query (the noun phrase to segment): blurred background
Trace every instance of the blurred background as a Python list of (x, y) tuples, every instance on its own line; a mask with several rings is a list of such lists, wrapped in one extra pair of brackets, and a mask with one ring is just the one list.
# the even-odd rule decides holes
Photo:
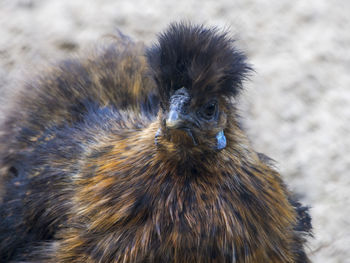
[(350, 0), (295, 0), (226, 0), (204, 1), (187, 0), (175, 1), (156, 0), (152, 1), (142, 0), (125, 1), (109, 0), (0, 0), (0, 95), (3, 107), (8, 101), (8, 91), (15, 89), (23, 80), (29, 78), (45, 65), (83, 51), (102, 40), (104, 35), (120, 31), (136, 40), (151, 44), (155, 39), (156, 33), (162, 31), (171, 21), (186, 20), (228, 29), (237, 40), (238, 47), (246, 53), (256, 72), (246, 84), (246, 91), (241, 95), (240, 108), (244, 125), (255, 149), (265, 153), (277, 161), (277, 166), (290, 188), (299, 195), (304, 204), (311, 206), (314, 228), (314, 239), (310, 239), (308, 251), (314, 262), (350, 262), (350, 70)]

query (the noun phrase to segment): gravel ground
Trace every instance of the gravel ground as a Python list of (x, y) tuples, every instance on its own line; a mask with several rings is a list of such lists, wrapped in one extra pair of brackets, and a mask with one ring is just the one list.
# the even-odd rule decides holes
[(237, 45), (246, 52), (256, 71), (241, 99), (241, 109), (247, 131), (256, 149), (267, 154), (276, 160), (280, 170), (291, 189), (298, 193), (304, 203), (312, 206), (315, 238), (310, 240), (309, 253), (314, 262), (350, 262), (350, 153), (350, 90), (350, 0), (313, 0), (305, 1), (269, 0), (245, 0), (197, 1), (193, 0), (169, 1), (161, 0), (149, 1), (143, 0), (125, 1), (99, 0), (0, 0), (0, 88), (1, 106), (8, 105), (10, 90), (15, 90), (21, 81), (29, 78), (35, 72), (49, 63), (83, 50), (97, 42), (105, 35), (119, 30), (135, 39), (151, 43), (155, 38), (155, 34), (165, 28), (171, 21), (186, 20), (227, 28), (237, 39)]

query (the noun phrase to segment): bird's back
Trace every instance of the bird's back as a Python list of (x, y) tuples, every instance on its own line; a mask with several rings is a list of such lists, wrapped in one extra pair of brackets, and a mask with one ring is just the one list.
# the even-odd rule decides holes
[(141, 129), (156, 117), (158, 109), (158, 99), (152, 79), (148, 76), (143, 44), (132, 42), (121, 34), (96, 49), (88, 57), (67, 59), (34, 78), (22, 87), (13, 107), (8, 110), (6, 118), (0, 129), (0, 240), (0, 261), (5, 260), (16, 254), (28, 254), (23, 248), (28, 244), (51, 239), (62, 223), (66, 222), (67, 212), (70, 208), (69, 200), (72, 194), (64, 189), (72, 182), (72, 175), (79, 169), (78, 164), (88, 152), (93, 152), (95, 145), (107, 138), (111, 131), (121, 135), (124, 131)]
[(135, 43), (121, 34), (110, 39), (90, 53), (88, 57), (67, 59), (50, 68), (46, 71), (36, 76), (20, 89), (13, 105), (8, 111), (5, 121), (1, 126), (0, 135), (0, 174), (1, 178), (18, 173), (21, 167), (14, 167), (21, 155), (31, 151), (41, 143), (46, 136), (47, 130), (69, 125), (83, 121), (84, 117), (90, 109), (107, 107), (130, 112), (138, 119), (142, 119), (139, 115), (151, 119), (157, 115), (159, 101), (154, 84), (148, 73), (146, 60), (144, 54), (144, 45), (140, 43)]

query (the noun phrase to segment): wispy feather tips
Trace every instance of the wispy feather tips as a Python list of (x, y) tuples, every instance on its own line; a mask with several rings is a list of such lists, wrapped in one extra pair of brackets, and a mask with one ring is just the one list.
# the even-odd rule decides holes
[(206, 28), (200, 24), (199, 26), (183, 23), (173, 23), (164, 33), (159, 35), (158, 42), (147, 50), (148, 61), (155, 80), (157, 84), (162, 101), (167, 101), (173, 92), (182, 87), (186, 87), (190, 91), (192, 96), (215, 95), (233, 96), (237, 95), (242, 88), (242, 80), (244, 80), (251, 69), (247, 63), (245, 55), (234, 47), (234, 40), (228, 36), (227, 32), (222, 32), (215, 28)]

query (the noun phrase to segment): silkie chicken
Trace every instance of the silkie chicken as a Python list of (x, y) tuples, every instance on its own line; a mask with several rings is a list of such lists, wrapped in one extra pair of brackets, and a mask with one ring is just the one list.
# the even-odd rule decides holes
[(251, 71), (244, 54), (236, 48), (228, 34), (217, 29), (185, 23), (173, 23), (158, 39), (157, 43), (148, 48), (121, 35), (88, 56), (63, 61), (35, 78), (24, 86), (6, 116), (6, 120), (1, 127), (0, 166), (2, 184), (0, 214), (0, 262), (104, 262), (177, 262), (235, 262), (239, 263), (266, 262), (309, 262), (304, 247), (307, 235), (311, 235), (311, 221), (307, 208), (301, 205), (287, 188), (267, 157), (253, 150), (238, 120), (235, 101)]

